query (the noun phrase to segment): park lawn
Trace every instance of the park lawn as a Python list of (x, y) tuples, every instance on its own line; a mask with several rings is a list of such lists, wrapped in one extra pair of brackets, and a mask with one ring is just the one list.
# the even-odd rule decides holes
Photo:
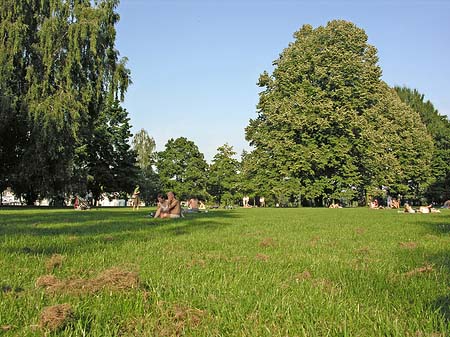
[(394, 210), (342, 209), (247, 209), (219, 210), (175, 220), (156, 220), (145, 217), (149, 208), (134, 212), (130, 209), (119, 208), (83, 211), (42, 209), (0, 209), (0, 268), (1, 272), (0, 335), (11, 336), (328, 336), (450, 336), (450, 211), (444, 210), (437, 214), (401, 214)]

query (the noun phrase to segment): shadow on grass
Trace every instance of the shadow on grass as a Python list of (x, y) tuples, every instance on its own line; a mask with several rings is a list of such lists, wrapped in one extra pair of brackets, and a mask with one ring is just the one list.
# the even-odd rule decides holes
[[(228, 221), (226, 222), (220, 221), (221, 219), (232, 218), (237, 218), (239, 215), (235, 213), (227, 211), (215, 211), (217, 212), (212, 212), (200, 214), (188, 214), (182, 221), (178, 220), (172, 221), (173, 226), (166, 226), (166, 232), (173, 235), (177, 236), (186, 234), (190, 234), (197, 231), (210, 231), (217, 230), (226, 226), (232, 225), (232, 223)], [(160, 222), (162, 220), (155, 220)]]
[(449, 323), (450, 321), (450, 295), (445, 295), (447, 296), (441, 296), (436, 299), (432, 305), (435, 310), (441, 313), (447, 323)]
[(432, 231), (436, 234), (450, 234), (450, 221), (439, 221), (441, 222), (428, 223), (424, 223), (424, 226)]
[[(0, 242), (8, 240), (9, 244), (2, 249), (6, 252), (33, 255), (51, 255), (57, 253), (68, 253), (79, 249), (94, 251), (100, 249), (106, 245), (122, 244), (127, 241), (140, 242), (147, 242), (161, 237), (185, 235), (200, 231), (206, 231), (217, 230), (232, 223), (224, 219), (239, 216), (231, 211), (217, 211), (199, 214), (188, 214), (185, 218), (177, 219), (156, 219), (145, 217), (145, 213), (125, 210), (109, 210), (79, 212), (71, 210), (60, 210), (53, 212), (34, 211), (30, 214), (11, 214), (0, 219)], [(45, 237), (58, 237), (58, 240), (39, 240)], [(21, 237), (11, 245), (10, 237)]]
[[(428, 256), (427, 259), (431, 264), (437, 267), (443, 271), (447, 274), (447, 280), (450, 280), (450, 249), (448, 248), (435, 254)], [(450, 322), (450, 296), (448, 293), (448, 287), (443, 291), (448, 294), (440, 296), (434, 300), (431, 301), (431, 306), (433, 310), (440, 313), (444, 318), (448, 325)]]
[[(438, 218), (432, 218), (428, 219), (421, 224), (432, 234), (439, 236), (448, 236), (450, 233), (450, 223), (448, 220), (448, 216), (443, 215)], [(442, 250), (437, 253), (429, 255), (427, 259), (428, 259), (430, 263), (441, 268), (448, 274), (448, 277), (450, 277), (450, 247), (445, 248), (447, 249)], [(450, 321), (450, 294), (440, 296), (431, 302), (431, 307), (442, 315), (448, 324)]]

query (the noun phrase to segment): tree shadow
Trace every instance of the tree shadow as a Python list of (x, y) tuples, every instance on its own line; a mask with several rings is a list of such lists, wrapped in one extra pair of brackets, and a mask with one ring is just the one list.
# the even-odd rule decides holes
[[(216, 230), (226, 225), (230, 225), (233, 223), (223, 219), (239, 216), (229, 211), (219, 211), (197, 214), (188, 214), (185, 218), (175, 219), (156, 219), (145, 217), (143, 212), (134, 212), (125, 210), (117, 211), (108, 211), (103, 210), (99, 212), (92, 210), (84, 212), (70, 210), (53, 212), (33, 212), (33, 214), (14, 214), (0, 219), (0, 243), (14, 236), (22, 238), (16, 244), (4, 246), (2, 250), (8, 253), (15, 253), (29, 255), (50, 255), (58, 253), (68, 253), (77, 250), (81, 247), (85, 250), (94, 252), (105, 245), (122, 244), (128, 241), (138, 242), (145, 242), (169, 235), (177, 236), (190, 234), (196, 231)], [(61, 237), (61, 240), (36, 240), (36, 237)]]
[(177, 236), (182, 235), (191, 234), (197, 231), (206, 231), (204, 230), (213, 231), (218, 230), (226, 226), (231, 226), (233, 223), (220, 221), (221, 219), (232, 218), (236, 218), (241, 217), (237, 214), (232, 212), (226, 211), (216, 211), (216, 212), (189, 214), (183, 219), (187, 219), (181, 222), (177, 221), (178, 219), (173, 222), (173, 226), (167, 227), (167, 232)]
[[(433, 310), (440, 313), (444, 318), (446, 323), (449, 324), (450, 322), (450, 294), (448, 294), (448, 286), (446, 290), (447, 294), (446, 295), (442, 295), (431, 301), (430, 300), (430, 305)], [(434, 254), (428, 257), (431, 264), (437, 267), (441, 270), (446, 272), (447, 276), (447, 279), (450, 279), (450, 253), (449, 249), (445, 250), (440, 252), (441, 253)]]
[[(446, 220), (448, 217), (441, 215), (442, 216), (430, 218), (420, 224), (429, 232), (429, 233), (438, 237), (443, 236), (448, 236), (450, 233), (450, 222)], [(427, 260), (433, 265), (446, 272), (450, 279), (450, 246), (445, 249), (441, 250), (437, 253), (433, 254), (427, 256)], [(447, 323), (447, 325), (450, 321), (450, 295), (446, 294), (438, 297), (430, 302), (431, 307), (442, 315)]]
[(436, 299), (432, 304), (433, 309), (441, 313), (447, 323), (449, 323), (450, 321), (450, 295), (445, 295), (447, 296), (441, 296)]
[(442, 222), (438, 223), (428, 224), (428, 227), (436, 233), (439, 234), (449, 234), (450, 232), (450, 223), (448, 222)]

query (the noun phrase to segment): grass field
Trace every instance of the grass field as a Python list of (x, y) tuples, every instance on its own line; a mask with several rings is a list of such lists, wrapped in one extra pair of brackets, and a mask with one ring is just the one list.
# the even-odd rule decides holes
[(332, 336), (450, 336), (450, 211), (444, 210), (438, 214), (400, 214), (392, 210), (299, 208), (295, 209), (251, 209), (219, 210), (175, 220), (156, 220), (143, 217), (150, 210), (106, 209), (85, 211), (36, 209), (0, 209), (0, 268), (1, 272), (0, 335), (9, 336)]

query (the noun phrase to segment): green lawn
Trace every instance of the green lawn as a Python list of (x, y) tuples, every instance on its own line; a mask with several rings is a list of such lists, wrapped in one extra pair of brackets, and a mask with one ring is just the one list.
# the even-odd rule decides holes
[(0, 268), (1, 272), (0, 335), (11, 336), (333, 336), (450, 336), (450, 211), (444, 210), (437, 214), (400, 214), (392, 210), (342, 209), (267, 209), (225, 210), (193, 215), (177, 220), (155, 220), (143, 217), (150, 210), (108, 209), (84, 211), (36, 209), (0, 209)]

